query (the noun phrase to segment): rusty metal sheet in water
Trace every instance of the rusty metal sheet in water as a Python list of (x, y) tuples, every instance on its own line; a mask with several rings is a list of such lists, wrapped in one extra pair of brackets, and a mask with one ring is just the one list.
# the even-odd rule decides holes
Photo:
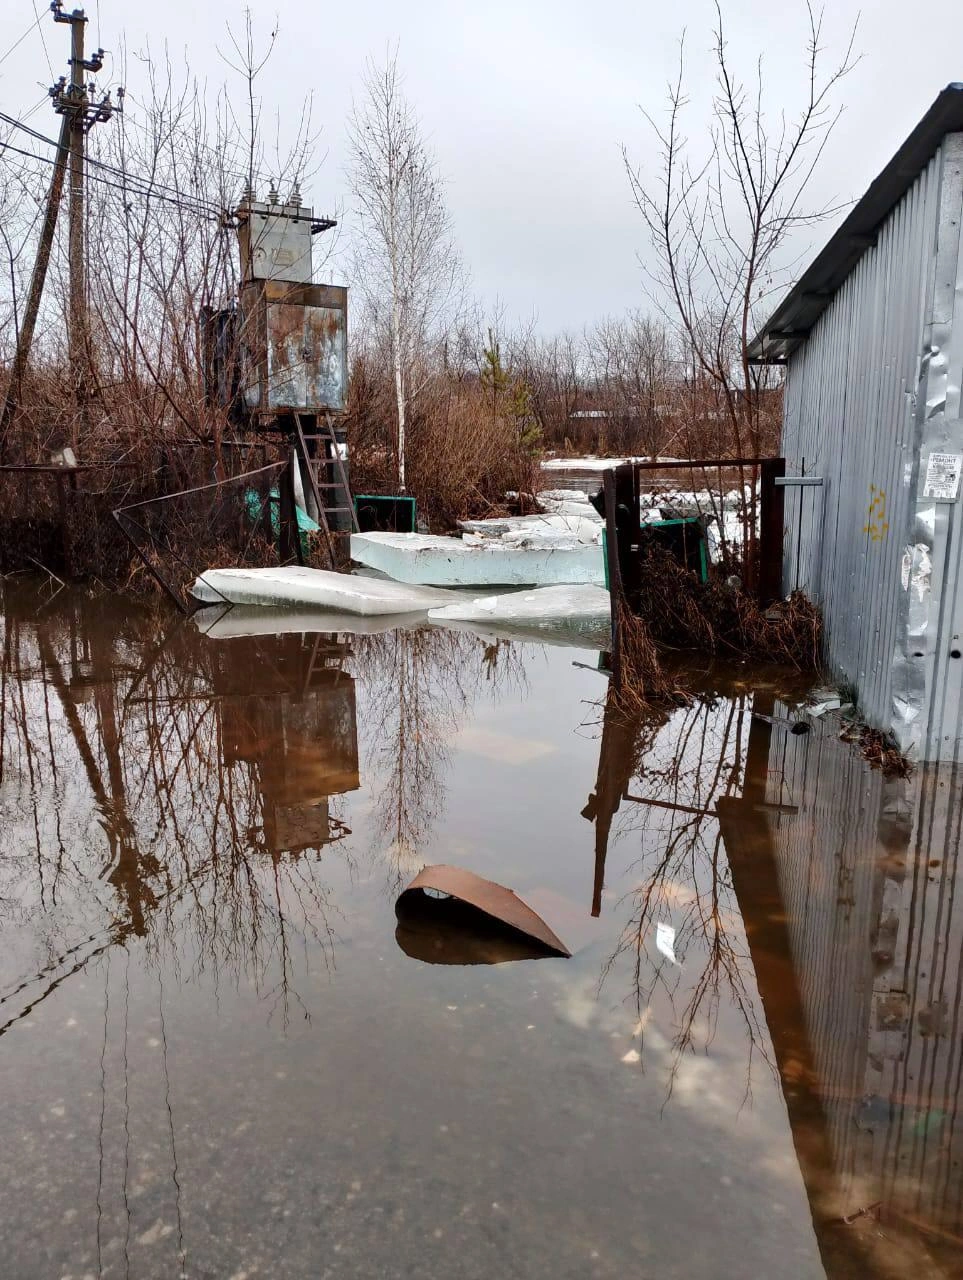
[(396, 911), (400, 918), (409, 895), (421, 897), (428, 891), (444, 894), (463, 902), (511, 929), (515, 930), (538, 943), (550, 954), (569, 957), (571, 953), (541, 918), (510, 889), (461, 868), (440, 864), (424, 868), (407, 887), (397, 900)]

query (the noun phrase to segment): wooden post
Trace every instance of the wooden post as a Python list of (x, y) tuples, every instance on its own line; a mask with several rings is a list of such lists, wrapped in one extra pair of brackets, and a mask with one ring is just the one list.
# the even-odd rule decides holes
[(76, 503), (70, 503), (67, 492), (68, 485), (71, 494), (77, 495), (77, 477), (75, 469), (66, 467), (56, 473), (56, 480), (60, 518), (65, 577), (70, 578), (75, 574), (76, 565), (73, 532), (71, 522), (73, 511), (76, 507)]
[(605, 503), (605, 550), (610, 601), (612, 644), (612, 687), (616, 690), (621, 689), (621, 642), (619, 622), (620, 607), (624, 598), (620, 557), (620, 549), (617, 513), (615, 469), (607, 469), (603, 474), (603, 491)]
[(640, 521), (640, 505), (639, 478), (634, 464), (621, 464), (614, 469), (615, 511), (622, 590), (626, 600), (633, 608), (637, 605), (637, 597), (641, 585), (640, 564), (636, 549), (639, 541)]
[(297, 508), (295, 498), (295, 488), (294, 467), (296, 463), (296, 455), (293, 449), (287, 465), (281, 472), (278, 478), (279, 498), (279, 555), (281, 563), (303, 565), (300, 532), (297, 520)]
[(5, 399), (0, 415), (0, 460), (5, 457), (6, 435), (22, 393), (22, 381), (26, 369), (52, 248), (63, 188), (70, 137), (70, 119), (65, 115), (62, 120), (58, 147), (51, 177), (27, 302), (19, 332)]
[(785, 458), (764, 459), (760, 465), (760, 525), (758, 583), (758, 593), (760, 604), (764, 607), (782, 598), (783, 557), (784, 550), (785, 489), (775, 484), (776, 479), (786, 477)]

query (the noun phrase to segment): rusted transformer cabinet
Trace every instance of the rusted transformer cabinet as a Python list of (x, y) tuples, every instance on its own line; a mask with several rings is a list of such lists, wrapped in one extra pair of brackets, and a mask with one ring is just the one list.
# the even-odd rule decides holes
[(256, 279), (243, 285), (241, 292), (241, 341), (242, 395), (246, 408), (253, 414), (275, 415), (299, 412), (307, 414), (338, 413), (344, 410), (347, 381), (347, 288), (340, 286)]

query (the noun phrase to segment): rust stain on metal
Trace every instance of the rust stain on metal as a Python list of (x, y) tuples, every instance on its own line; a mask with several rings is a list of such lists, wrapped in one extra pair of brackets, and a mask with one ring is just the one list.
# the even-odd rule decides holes
[(272, 303), (268, 308), (268, 399), (271, 408), (338, 409), (344, 405), (344, 332), (343, 313), (331, 309), (287, 303)]
[(551, 954), (569, 958), (571, 953), (540, 916), (510, 889), (461, 868), (440, 864), (424, 868), (411, 882), (396, 901), (396, 913), (400, 917), (410, 896), (424, 897), (427, 890), (447, 895), (473, 907), (485, 915), (539, 943)]
[(248, 406), (265, 411), (339, 412), (344, 409), (347, 377), (347, 292), (343, 287), (260, 280), (242, 291), (243, 330), (244, 396)]

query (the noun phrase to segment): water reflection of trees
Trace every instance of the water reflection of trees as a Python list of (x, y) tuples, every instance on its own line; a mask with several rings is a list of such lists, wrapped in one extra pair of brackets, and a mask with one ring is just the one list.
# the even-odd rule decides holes
[(375, 803), (371, 837), (382, 844), (392, 880), (389, 887), (394, 891), (425, 863), (424, 851), (432, 829), (445, 809), (445, 775), (450, 767), (453, 740), (471, 705), (482, 697), (496, 698), (525, 687), (525, 674), (519, 647), (507, 641), (489, 642), (469, 632), (436, 628), (418, 628), (356, 637), (358, 668), (364, 671), (365, 695), (359, 714), (370, 754), (365, 763), (367, 782)]
[[(217, 981), (248, 981), (285, 1017), (301, 1000), (293, 985), (292, 949), (310, 942), (329, 965), (333, 960), (335, 911), (325, 879), (322, 847), (348, 833), (324, 803), (314, 830), (308, 805), (299, 831), (288, 812), (280, 832), (278, 788), (289, 763), (299, 784), (358, 786), (352, 678), (343, 668), (347, 650), (330, 642), (319, 660), (316, 637), (207, 643), (190, 625), (67, 595), (46, 609), (35, 597), (7, 591), (1, 666), (0, 767), (5, 820), (0, 875), (0, 903), (8, 921), (22, 928), (39, 954), (38, 974), (21, 993), (0, 996), (0, 1028), (112, 945), (142, 937), (153, 954), (165, 949), (192, 977), (207, 972)], [(312, 736), (333, 700), (350, 723), (355, 779), (350, 779), (351, 748), (329, 768), (332, 746)]]
[[(358, 720), (368, 747), (366, 767), (374, 809), (373, 836), (387, 847), (391, 887), (423, 859), (432, 828), (443, 810), (452, 739), (473, 702), (517, 689), (525, 680), (518, 648), (460, 632), (422, 628), (357, 637), (296, 634), (210, 640), (189, 621), (64, 592), (49, 606), (32, 593), (7, 590), (3, 628), (0, 774), (7, 820), (0, 863), (0, 908), (41, 955), (31, 1000), (112, 947), (135, 937), (184, 977), (252, 983), (271, 1009), (308, 1011), (294, 985), (292, 956), (306, 946), (332, 966), (339, 912), (331, 896), (325, 848), (337, 843), (339, 864), (352, 866), (352, 842), (339, 797), (359, 786)], [(25, 1002), (0, 995), (0, 1028)], [(364, 672), (365, 695), (356, 709), (354, 670)]]
[[(716, 811), (718, 800), (742, 792), (750, 712), (747, 695), (719, 697), (703, 692), (687, 708), (627, 718), (610, 699), (605, 706), (598, 781), (584, 813), (596, 826), (595, 915), (600, 910), (605, 861), (616, 849), (637, 848), (639, 852), (620, 873), (633, 885), (619, 900), (615, 909), (625, 917), (617, 944), (603, 965), (600, 984), (628, 981), (629, 996), (641, 1029), (660, 999), (667, 1003), (672, 1026), (669, 1092), (684, 1055), (711, 1045), (722, 1013), (734, 1010), (747, 1042), (746, 1091), (750, 1091), (754, 1061), (760, 1056), (772, 1070), (760, 1007), (750, 983), (752, 967)], [(654, 946), (658, 923), (670, 924), (675, 931), (675, 963)]]

